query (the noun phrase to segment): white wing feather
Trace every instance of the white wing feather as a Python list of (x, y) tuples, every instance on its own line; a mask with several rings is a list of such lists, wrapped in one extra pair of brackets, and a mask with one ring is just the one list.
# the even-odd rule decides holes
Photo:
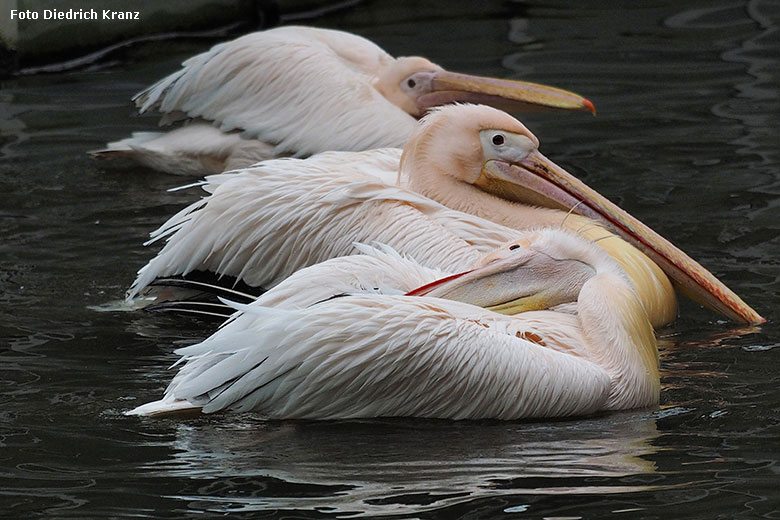
[(358, 255), (334, 258), (302, 269), (297, 271), (277, 285), (257, 298), (257, 305), (291, 309), (301, 309), (337, 295), (360, 293), (387, 294), (402, 294), (450, 274), (438, 269), (428, 268), (384, 245), (370, 247), (364, 244), (355, 244)]
[(249, 166), (257, 162), (276, 157), (274, 147), (258, 140), (242, 138), (238, 133), (224, 133), (207, 122), (194, 122), (166, 133), (154, 132), (135, 132), (131, 137), (109, 143), (105, 149), (89, 152), (95, 158), (118, 157), (129, 157), (151, 168), (173, 174), (197, 176), (222, 172), (226, 170)]
[(170, 115), (163, 123), (182, 113), (191, 118), (201, 118), (213, 122), (223, 132), (240, 131), (242, 136), (273, 144), (277, 155), (293, 154), (305, 156), (328, 150), (359, 150), (404, 145), (415, 126), (415, 119), (390, 103), (370, 85), (366, 75), (393, 58), (371, 42), (360, 37), (341, 32), (301, 27), (283, 27), (251, 34), (216, 46), (210, 50), (185, 61), (182, 68), (137, 95), (135, 101), (141, 112), (154, 109)]
[(251, 285), (270, 288), (300, 268), (331, 258), (355, 253), (354, 242), (382, 242), (428, 266), (456, 272), (471, 267), (481, 254), (496, 247), (517, 235), (516, 231), (470, 215), (460, 214), (461, 226), (452, 226), (456, 212), (426, 198), (403, 189), (382, 184), (371, 173), (375, 170), (386, 171), (389, 165), (397, 166), (398, 150), (387, 149), (364, 152), (329, 152), (306, 160), (282, 159), (265, 162), (253, 168), (209, 177), (204, 189), (212, 195), (194, 203), (174, 216), (152, 235), (152, 241), (165, 238), (166, 242), (159, 254), (143, 267), (128, 294), (130, 299), (157, 277), (189, 273), (195, 270), (206, 270), (239, 278)]
[(456, 419), (545, 417), (587, 414), (602, 408), (610, 392), (610, 376), (602, 369), (581, 357), (564, 354), (519, 337), (524, 321), (498, 315), (470, 305), (429, 298), (360, 295), (333, 300), (302, 310), (282, 310), (257, 305), (239, 306), (244, 312), (202, 343), (178, 350), (186, 362), (168, 388), (163, 400), (130, 413), (161, 412), (167, 407), (201, 407), (205, 413), (228, 409), (238, 411), (254, 410), (275, 418), (336, 418), (390, 416), (434, 417)]

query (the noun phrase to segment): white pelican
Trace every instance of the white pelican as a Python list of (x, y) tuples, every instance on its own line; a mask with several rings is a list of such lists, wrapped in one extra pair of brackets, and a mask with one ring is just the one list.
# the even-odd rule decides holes
[[(658, 405), (660, 386), (656, 338), (644, 310), (623, 271), (605, 252), (582, 238), (556, 229), (532, 231), (483, 260), (483, 267), (433, 283), (415, 292), (426, 296), (362, 294), (327, 300), (302, 309), (283, 309), (263, 306), (261, 301), (238, 307), (241, 312), (202, 343), (177, 350), (184, 363), (161, 400), (138, 407), (128, 414), (149, 415), (196, 409), (206, 413), (221, 411), (256, 411), (270, 418), (324, 419), (395, 416), (459, 419), (512, 419), (566, 416)], [(524, 313), (516, 316), (506, 316), (466, 303), (441, 298), (455, 298)], [(576, 301), (576, 314), (537, 309)], [(299, 292), (308, 288), (298, 284)]]
[[(455, 105), (441, 108), (427, 116), (405, 149), (400, 168), (402, 183), (455, 209), (448, 209), (419, 194), (386, 184), (399, 176), (399, 151), (386, 149), (362, 152), (330, 152), (305, 159), (282, 159), (265, 162), (246, 170), (209, 177), (204, 187), (211, 195), (179, 212), (152, 235), (152, 241), (167, 238), (160, 253), (142, 268), (127, 297), (132, 298), (157, 278), (202, 270), (235, 277), (255, 286), (270, 288), (297, 270), (329, 258), (354, 253), (353, 242), (381, 242), (428, 265), (456, 271), (469, 267), (480, 254), (512, 238), (517, 229), (545, 226), (564, 226), (579, 232), (609, 252), (627, 272), (654, 327), (671, 322), (677, 313), (674, 291), (662, 268), (693, 298), (740, 322), (759, 323), (764, 320), (710, 273), (658, 235), (537, 152), (538, 140), (518, 121), (504, 113), (486, 106)], [(612, 234), (586, 218), (563, 211), (570, 208), (602, 222), (611, 230), (646, 251), (657, 264), (621, 238), (607, 238)], [(535, 206), (523, 205), (506, 199), (525, 200)], [(547, 205), (561, 209), (540, 208), (534, 205)]]
[(594, 111), (593, 103), (573, 93), (543, 85), (452, 73), (422, 57), (393, 57), (368, 40), (350, 33), (309, 27), (287, 26), (249, 34), (219, 45), (184, 62), (181, 69), (138, 94), (133, 100), (141, 113), (156, 110), (163, 114), (161, 125), (190, 117), (194, 122), (169, 133), (142, 132), (92, 153), (96, 157), (128, 156), (155, 169), (173, 173), (199, 176), (250, 165), (260, 160), (289, 155), (300, 157), (331, 150), (357, 151), (383, 147), (402, 147), (415, 127), (415, 121), (431, 107), (456, 101), (479, 102), (515, 110), (543, 107)]

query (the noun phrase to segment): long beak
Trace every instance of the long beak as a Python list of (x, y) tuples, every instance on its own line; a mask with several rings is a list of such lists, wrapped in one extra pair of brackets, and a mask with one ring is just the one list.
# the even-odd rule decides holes
[[(481, 277), (476, 270), (470, 270), (451, 275), (434, 281), (408, 292), (405, 296), (430, 296), (453, 300), (480, 306), (501, 314), (512, 315), (530, 311), (550, 308), (560, 302), (553, 302), (543, 294), (532, 294), (518, 297), (502, 302), (496, 302), (492, 305), (479, 301), (482, 294), (481, 288), (486, 286), (480, 283)], [(496, 287), (491, 282), (487, 287)]]
[(497, 259), (482, 266), (437, 280), (408, 292), (406, 296), (429, 296), (453, 300), (480, 306), (498, 313), (510, 315), (528, 311), (552, 308), (557, 305), (576, 301), (581, 288), (585, 282), (595, 274), (595, 270), (583, 262), (571, 259), (557, 259), (529, 248), (503, 258)]
[(595, 107), (591, 101), (575, 93), (541, 84), (476, 76), (439, 70), (432, 79), (432, 92), (418, 97), (418, 106), (423, 111), (432, 107), (454, 102), (464, 102), (490, 105), (508, 112), (526, 112), (547, 109), (576, 110), (588, 110), (595, 115)]
[(492, 159), (484, 164), (479, 184), (484, 189), (510, 200), (573, 211), (601, 223), (646, 254), (675, 282), (680, 290), (692, 299), (738, 322), (757, 324), (767, 321), (702, 266), (640, 221), (626, 212), (536, 151), (529, 154), (518, 165)]
[(449, 285), (449, 283), (461, 278), (466, 275), (473, 272), (475, 270), (469, 270), (454, 274), (446, 277), (435, 280), (429, 283), (414, 289), (406, 293), (405, 296), (425, 296), (436, 290)]

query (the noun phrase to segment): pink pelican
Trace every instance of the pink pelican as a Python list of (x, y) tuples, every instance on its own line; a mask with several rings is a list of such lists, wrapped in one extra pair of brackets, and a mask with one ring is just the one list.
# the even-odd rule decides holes
[[(529, 232), (482, 259), (481, 267), (433, 282), (406, 295), (363, 293), (319, 302), (304, 308), (266, 307), (276, 288), (249, 305), (235, 306), (240, 312), (204, 342), (177, 350), (184, 363), (161, 399), (128, 412), (134, 415), (152, 415), (191, 410), (207, 413), (222, 411), (256, 411), (270, 418), (325, 419), (398, 416), (455, 419), (512, 419), (557, 417), (658, 405), (660, 388), (657, 345), (653, 329), (624, 271), (602, 250), (581, 237), (555, 228)], [(298, 294), (307, 292), (317, 277), (305, 276), (279, 285), (294, 285)], [(521, 313), (508, 317), (482, 307)], [(354, 278), (358, 274), (342, 269), (339, 277)], [(536, 310), (565, 305), (565, 310)], [(366, 278), (359, 285), (370, 286), (373, 280)]]
[(570, 92), (538, 84), (451, 73), (422, 57), (393, 57), (367, 39), (346, 32), (308, 27), (286, 26), (249, 34), (217, 46), (184, 62), (183, 67), (140, 93), (133, 99), (140, 112), (158, 111), (162, 114), (161, 125), (185, 119), (190, 123), (168, 133), (142, 132), (91, 153), (97, 157), (128, 156), (150, 167), (171, 173), (200, 176), (249, 165), (261, 160), (288, 155), (301, 157), (331, 150), (357, 151), (383, 147), (402, 147), (414, 129), (416, 120), (432, 107), (453, 102), (479, 102), (514, 110), (544, 107), (573, 110), (595, 110), (591, 101)]

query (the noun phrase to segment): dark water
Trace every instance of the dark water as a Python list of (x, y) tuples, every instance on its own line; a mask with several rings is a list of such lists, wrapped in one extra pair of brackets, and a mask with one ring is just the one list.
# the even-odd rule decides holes
[(689, 302), (682, 302), (680, 320), (662, 332), (662, 405), (659, 409), (548, 423), (517, 423), (398, 420), (331, 422), (265, 422), (251, 415), (175, 420), (142, 420), (124, 417), (121, 412), (159, 395), (171, 376), (174, 346), (203, 336), (204, 324), (185, 319), (144, 314), (94, 312), (87, 308), (120, 298), (137, 270), (155, 251), (141, 245), (148, 233), (197, 193), (164, 191), (182, 180), (133, 167), (112, 168), (92, 162), (83, 152), (152, 125), (151, 120), (130, 117), (129, 96), (215, 41), (183, 41), (138, 45), (90, 70), (13, 78), (2, 83), (0, 104), (0, 516), (8, 518), (205, 518), (230, 513), (237, 518), (318, 518), (361, 515), (434, 518), (780, 518), (780, 333), (776, 324), (780, 269), (780, 4), (771, 1), (659, 2), (599, 2), (576, 11), (565, 2), (450, 2), (446, 10), (378, 2), (316, 20), (319, 25), (350, 30), (372, 38), (394, 54), (423, 54), (454, 70), (548, 82), (583, 93), (595, 101), (599, 116), (537, 114), (523, 118), (542, 141), (542, 151), (664, 234), (713, 271), (771, 321), (762, 327), (738, 327)]

